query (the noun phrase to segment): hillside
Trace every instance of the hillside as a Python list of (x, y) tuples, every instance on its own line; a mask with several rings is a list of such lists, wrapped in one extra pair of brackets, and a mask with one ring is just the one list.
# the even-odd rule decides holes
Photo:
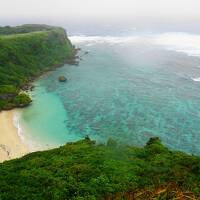
[(148, 199), (195, 199), (200, 197), (200, 158), (179, 152), (171, 151), (161, 144), (160, 138), (151, 138), (147, 144), (143, 148), (128, 146), (121, 146), (111, 139), (107, 143), (107, 145), (98, 145), (87, 137), (84, 140), (73, 143), (69, 143), (59, 148), (42, 152), (38, 152), (27, 155), (22, 158), (5, 162), (0, 165), (0, 199), (3, 200), (33, 199), (42, 200), (46, 199), (73, 200), (117, 199), (139, 199), (143, 200)]
[(29, 104), (31, 100), (22, 90), (26, 89), (29, 82), (31, 80), (38, 76), (43, 72), (56, 67), (64, 63), (68, 60), (71, 60), (74, 55), (74, 48), (68, 38), (64, 29), (57, 27), (53, 27), (45, 25), (23, 25), (25, 26), (11, 27), (0, 27), (0, 109), (9, 109), (15, 107), (20, 107)]
[(49, 31), (56, 28), (57, 29), (64, 30), (60, 27), (56, 27), (42, 24), (24, 24), (24, 25), (13, 27), (10, 26), (0, 27), (0, 35), (4, 35), (17, 34), (27, 33), (41, 31)]

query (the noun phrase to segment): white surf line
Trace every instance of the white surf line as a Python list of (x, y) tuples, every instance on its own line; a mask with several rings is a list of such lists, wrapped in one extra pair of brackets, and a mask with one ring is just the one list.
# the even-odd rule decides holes
[(196, 78), (192, 78), (192, 80), (196, 82), (200, 82), (200, 77)]

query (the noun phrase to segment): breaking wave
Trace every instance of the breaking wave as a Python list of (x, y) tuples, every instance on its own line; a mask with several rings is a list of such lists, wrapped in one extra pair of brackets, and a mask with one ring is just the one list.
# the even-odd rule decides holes
[(200, 77), (196, 78), (192, 78), (193, 81), (200, 82)]
[(18, 136), (19, 136), (22, 142), (25, 142), (25, 139), (23, 133), (24, 132), (22, 127), (20, 123), (20, 113), (19, 112), (15, 112), (13, 118), (13, 123), (14, 125), (17, 129)]
[(121, 36), (117, 37), (111, 36), (84, 36), (86, 35), (73, 36), (69, 37), (73, 44), (86, 44), (87, 46), (91, 46), (97, 44), (105, 43), (112, 44), (123, 44), (139, 42), (147, 42), (153, 45), (157, 45), (167, 50), (175, 51), (178, 52), (185, 53), (189, 56), (196, 56), (200, 57), (200, 35), (191, 34), (187, 33), (179, 32), (168, 32), (170, 33), (154, 34), (141, 34), (130, 36)]

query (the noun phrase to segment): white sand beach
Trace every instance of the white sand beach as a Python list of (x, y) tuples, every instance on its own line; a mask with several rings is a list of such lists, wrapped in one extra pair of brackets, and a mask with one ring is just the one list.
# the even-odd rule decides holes
[(17, 111), (13, 110), (9, 110), (11, 111), (4, 111), (0, 112), (0, 162), (11, 159), (20, 157), (28, 153), (29, 151), (28, 146), (24, 144), (20, 137), (19, 137), (17, 128), (14, 125), (13, 121), (14, 113)]

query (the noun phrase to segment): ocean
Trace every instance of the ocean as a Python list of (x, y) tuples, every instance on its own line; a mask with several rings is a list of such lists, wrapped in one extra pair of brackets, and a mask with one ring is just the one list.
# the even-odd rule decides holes
[[(79, 66), (65, 65), (40, 77), (37, 81), (34, 82), (35, 88), (30, 94), (34, 100), (32, 105), (18, 112), (18, 123), (20, 126), (20, 133), (28, 144), (33, 148), (45, 149), (59, 146), (69, 142), (76, 141), (83, 138), (87, 135), (99, 143), (105, 143), (109, 138), (113, 138), (120, 143), (141, 146), (145, 144), (150, 137), (160, 137), (164, 144), (170, 148), (176, 150), (181, 150), (189, 153), (200, 154), (200, 35), (175, 32), (157, 34), (149, 33), (143, 33), (124, 36), (90, 36), (84, 35), (70, 36), (71, 42), (82, 50), (79, 52), (80, 60)], [(60, 83), (57, 78), (61, 75), (66, 76), (68, 81), (64, 83)]]

